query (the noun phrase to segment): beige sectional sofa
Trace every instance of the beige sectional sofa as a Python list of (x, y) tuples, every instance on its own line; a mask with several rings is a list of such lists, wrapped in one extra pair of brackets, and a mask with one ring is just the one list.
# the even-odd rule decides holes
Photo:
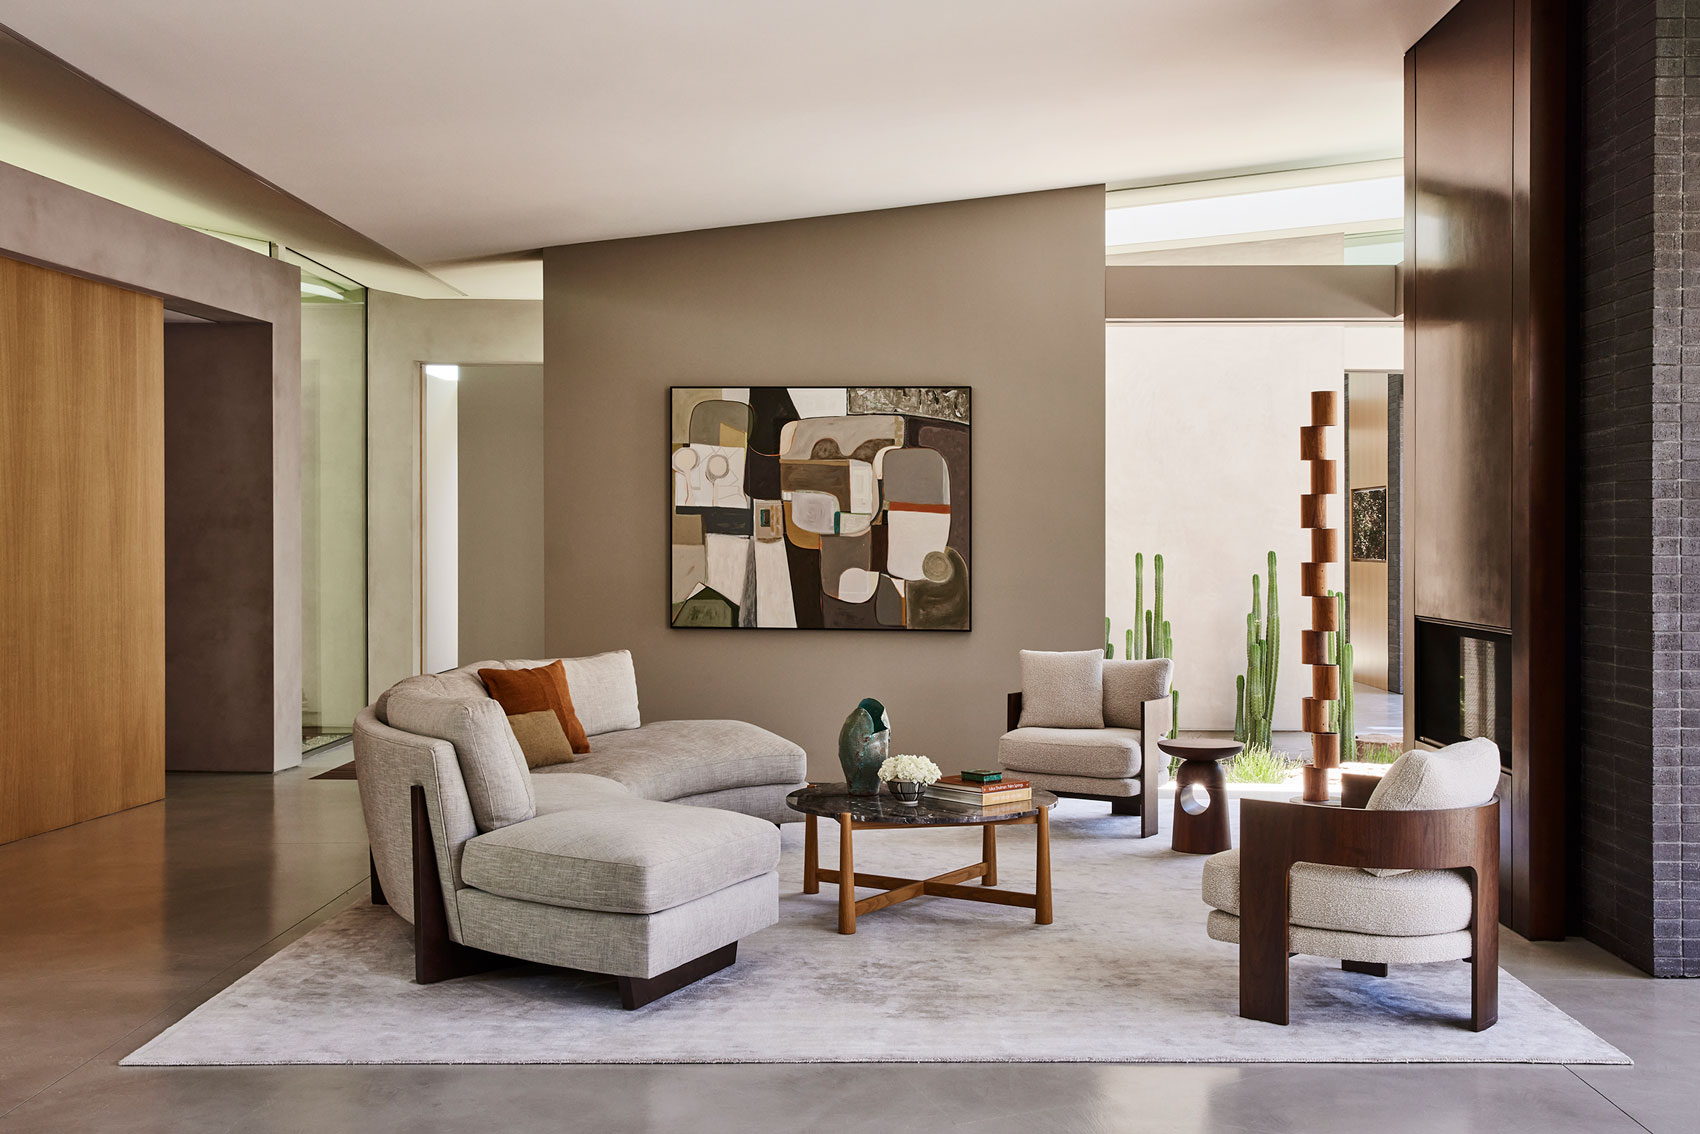
[(561, 660), (592, 751), (571, 763), (529, 771), (504, 713), (476, 676), (480, 668), (533, 668), (549, 661), (484, 662), (399, 682), (359, 715), (353, 728), (357, 775), (372, 851), (373, 893), (414, 925), (417, 977), (422, 984), (520, 959), (614, 975), (627, 1008), (636, 1007), (733, 962), (738, 939), (777, 921), (778, 823), (797, 818), (783, 802), (804, 780), (804, 750), (759, 727), (735, 720), (642, 722), (631, 654), (619, 651), (587, 658)]

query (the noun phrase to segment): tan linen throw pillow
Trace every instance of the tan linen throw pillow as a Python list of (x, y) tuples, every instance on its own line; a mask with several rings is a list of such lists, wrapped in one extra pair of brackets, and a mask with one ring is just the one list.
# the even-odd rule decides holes
[(571, 762), (575, 759), (573, 750), (555, 712), (549, 708), (532, 712), (512, 715), (507, 718), (526, 760), (528, 767), (532, 769)]

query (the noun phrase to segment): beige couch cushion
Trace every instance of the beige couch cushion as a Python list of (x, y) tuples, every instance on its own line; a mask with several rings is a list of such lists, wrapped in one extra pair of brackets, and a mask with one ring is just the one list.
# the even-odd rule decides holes
[(490, 698), (454, 699), (413, 690), (397, 691), (388, 700), (389, 723), (398, 730), (449, 742), (454, 748), (478, 829), (487, 832), (532, 818), (537, 811), (526, 759), (499, 704)]
[(477, 675), (476, 668), (501, 664), (494, 662), (481, 662), (474, 665), (434, 674), (421, 674), (404, 678), (379, 695), (372, 707), (379, 722), (396, 727), (389, 717), (389, 701), (395, 696), (406, 693), (457, 700), (472, 700), (488, 697), (488, 692)]
[(1106, 726), (1121, 728), (1138, 729), (1143, 727), (1143, 703), (1169, 697), (1173, 662), (1167, 658), (1136, 660), (1106, 660), (1102, 663), (1103, 719)]
[(529, 669), (547, 666), (558, 660), (562, 663), (576, 713), (588, 736), (640, 727), (641, 721), (634, 667), (630, 651), (618, 650), (581, 658), (481, 661), (437, 674), (418, 675), (404, 679), (381, 694), (372, 707), (380, 722), (393, 724), (388, 717), (388, 700), (397, 693), (412, 692), (464, 700), (489, 695), (477, 673), (479, 669)]
[(1061, 652), (1021, 650), (1020, 655), (1022, 703), (1021, 727), (1098, 728), (1103, 727), (1103, 654), (1098, 650)]
[(539, 776), (585, 773), (613, 779), (644, 799), (666, 800), (734, 788), (799, 783), (805, 778), (806, 755), (801, 747), (760, 727), (741, 721), (708, 720), (653, 722), (640, 728), (598, 735), (593, 742), (591, 753), (570, 764), (537, 770)]
[[(1296, 926), (1390, 937), (1426, 936), (1468, 930), (1472, 904), (1470, 885), (1463, 872), (1448, 870), (1412, 870), (1384, 878), (1354, 868), (1298, 862), (1291, 871), (1290, 922)], [(1205, 903), (1237, 917), (1241, 910), (1240, 849), (1213, 854), (1204, 865), (1202, 889)]]
[[(1502, 770), (1497, 745), (1483, 737), (1452, 744), (1437, 750), (1414, 750), (1404, 753), (1390, 766), (1377, 785), (1365, 807), (1370, 810), (1442, 810), (1480, 806), (1491, 800), (1497, 790)], [(1393, 868), (1365, 868), (1370, 873), (1384, 877), (1403, 872)]]
[(1493, 742), (1483, 737), (1456, 743), (1432, 751), (1419, 749), (1406, 752), (1391, 765), (1378, 783), (1367, 804), (1369, 810), (1436, 810), (1475, 807), (1489, 802), (1497, 789), (1501, 772), (1499, 750)]
[[(586, 657), (558, 659), (562, 664), (575, 711), (588, 736), (637, 728), (642, 725), (633, 659), (629, 650), (616, 650)], [(555, 659), (538, 660), (508, 660), (500, 663), (501, 667), (512, 669), (535, 668), (552, 664)]]
[[(1396, 965), (1444, 962), (1468, 958), (1474, 950), (1468, 931), (1431, 935), (1399, 937), (1326, 930), (1294, 925), (1290, 927), (1288, 943), (1290, 952), (1313, 956)], [(1218, 910), (1210, 910), (1207, 922), (1207, 934), (1211, 939), (1233, 944), (1240, 943), (1241, 918)]]
[(575, 775), (532, 775), (532, 783), (538, 816), (604, 804), (612, 800), (637, 798), (628, 788), (604, 777)]
[(1080, 776), (1103, 779), (1124, 779), (1138, 775), (1142, 762), (1141, 734), (1138, 730), (1125, 728), (1082, 729), (1023, 727), (1005, 734), (999, 741), (998, 760), (1003, 767), (1012, 770)]
[(464, 849), (460, 873), (465, 884), (508, 898), (578, 909), (647, 915), (672, 908), (775, 870), (780, 854), (779, 830), (770, 822), (733, 812), (605, 797), (476, 837)]

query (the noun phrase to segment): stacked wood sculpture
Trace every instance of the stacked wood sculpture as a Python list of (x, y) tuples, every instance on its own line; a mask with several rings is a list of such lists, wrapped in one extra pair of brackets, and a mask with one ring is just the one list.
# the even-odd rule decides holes
[(1311, 532), (1311, 559), (1301, 565), (1301, 594), (1311, 600), (1312, 628), (1302, 632), (1301, 661), (1312, 668), (1312, 691), (1302, 702), (1303, 730), (1311, 734), (1312, 762), (1303, 768), (1303, 798), (1308, 801), (1329, 800), (1328, 771), (1341, 763), (1340, 736), (1330, 730), (1330, 705), (1340, 697), (1340, 674), (1338, 666), (1330, 663), (1327, 647), (1328, 635), (1340, 629), (1338, 607), (1329, 593), (1327, 564), (1338, 561), (1336, 530), (1328, 526), (1327, 498), (1338, 491), (1336, 461), (1327, 458), (1327, 431), (1338, 420), (1338, 397), (1335, 391), (1318, 391), (1311, 393), (1311, 425), (1300, 427), (1300, 457), (1310, 464), (1310, 491), (1300, 498), (1300, 523)]

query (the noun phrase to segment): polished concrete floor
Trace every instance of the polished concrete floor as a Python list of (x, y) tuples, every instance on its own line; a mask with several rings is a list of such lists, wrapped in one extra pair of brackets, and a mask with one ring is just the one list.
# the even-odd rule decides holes
[[(308, 779), (346, 756), (337, 751), (277, 777), (172, 776), (165, 802), (0, 848), (0, 1131), (528, 1131), (840, 1131), (929, 1129), (1068, 1132), (1161, 1131), (1451, 1132), (1700, 1130), (1690, 1071), (1700, 1048), (1700, 982), (1653, 981), (1583, 942), (1535, 945), (1510, 937), (1501, 958), (1506, 967), (1633, 1057), (1636, 1067), (1428, 1066), (887, 1066), (377, 1067), (129, 1069), (116, 1061), (259, 962), (362, 894), (366, 878), (366, 847), (354, 782)], [(831, 1027), (798, 1005), (798, 1027)], [(1128, 1027), (1140, 1027), (1137, 1005), (1129, 1005)], [(1138, 964), (1138, 941), (1129, 941), (1129, 964)]]
[(1378, 687), (1355, 681), (1353, 687), (1356, 732), (1359, 737), (1382, 736), (1402, 736), (1404, 727), (1403, 714), (1404, 696)]

